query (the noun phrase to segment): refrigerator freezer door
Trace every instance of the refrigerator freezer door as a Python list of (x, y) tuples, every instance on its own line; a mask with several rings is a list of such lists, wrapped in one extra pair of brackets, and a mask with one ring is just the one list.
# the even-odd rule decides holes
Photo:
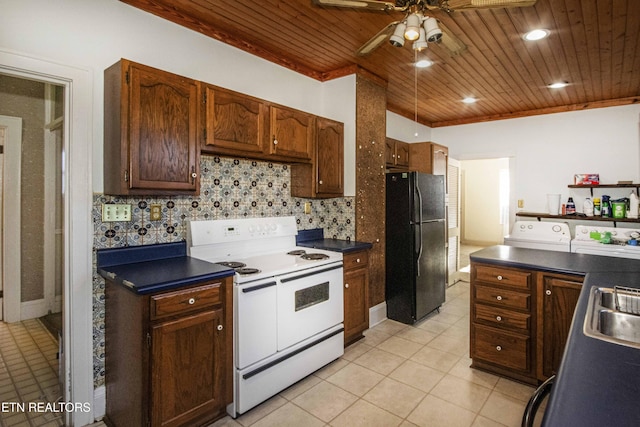
[[(414, 172), (416, 176), (415, 181), (417, 189), (416, 190), (421, 196), (422, 201), (421, 210), (422, 216), (418, 213), (415, 217), (420, 217), (422, 221), (426, 221), (445, 218), (445, 193), (444, 176), (440, 175), (432, 175)], [(420, 205), (416, 204), (417, 209)]]

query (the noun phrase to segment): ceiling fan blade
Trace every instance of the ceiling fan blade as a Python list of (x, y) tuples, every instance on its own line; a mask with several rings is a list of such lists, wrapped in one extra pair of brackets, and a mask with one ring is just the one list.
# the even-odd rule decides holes
[(360, 56), (365, 56), (369, 54), (376, 49), (386, 40), (392, 35), (397, 25), (400, 21), (396, 21), (389, 24), (370, 39), (356, 51), (356, 54)]
[(467, 49), (467, 46), (459, 39), (446, 27), (439, 21), (438, 22), (439, 26), (443, 33), (439, 43), (447, 49), (448, 49), (451, 56), (456, 56), (460, 54)]
[(535, 5), (537, 0), (448, 0), (447, 5), (451, 10), (472, 9), (506, 8), (511, 7), (526, 7)]
[(362, 9), (385, 11), (393, 10), (397, 10), (395, 3), (392, 2), (380, 1), (352, 0), (313, 0), (313, 3), (320, 6), (327, 6), (340, 7)]

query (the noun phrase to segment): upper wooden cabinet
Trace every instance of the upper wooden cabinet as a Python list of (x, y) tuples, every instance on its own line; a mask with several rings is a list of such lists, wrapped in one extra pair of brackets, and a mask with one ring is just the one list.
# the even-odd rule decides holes
[(385, 159), (386, 166), (389, 168), (399, 168), (406, 169), (409, 165), (410, 150), (409, 148), (410, 144), (390, 138), (386, 138)]
[(312, 159), (315, 121), (315, 116), (296, 110), (280, 106), (270, 105), (269, 110), (270, 125), (269, 132), (269, 142), (268, 153), (275, 156), (289, 158), (304, 161), (309, 161)]
[(344, 174), (344, 163), (343, 159), (344, 143), (344, 128), (343, 123), (324, 118), (318, 117), (316, 121), (314, 152), (312, 164), (291, 164), (291, 195), (295, 197), (320, 198), (342, 197), (344, 190), (343, 180)]
[(199, 157), (197, 112), (198, 108), (197, 82), (180, 76), (123, 59), (105, 70), (104, 99), (104, 190), (106, 194), (125, 195), (158, 195), (199, 194)]
[(410, 149), (409, 162), (409, 170), (414, 171), (437, 175), (445, 175), (445, 187), (448, 193), (447, 181), (448, 165), (448, 148), (444, 146), (431, 142), (421, 142), (408, 144)]
[(235, 92), (204, 83), (200, 83), (200, 98), (201, 104), (199, 120), (202, 128), (202, 139), (201, 150), (205, 153), (247, 156), (263, 156), (265, 143), (268, 139), (268, 119), (269, 109), (264, 101)]

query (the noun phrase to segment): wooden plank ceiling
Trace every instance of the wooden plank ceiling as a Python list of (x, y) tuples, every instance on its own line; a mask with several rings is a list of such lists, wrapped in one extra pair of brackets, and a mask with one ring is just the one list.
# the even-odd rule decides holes
[[(369, 56), (361, 57), (353, 54), (358, 48), (389, 23), (401, 19), (403, 14), (318, 6), (310, 0), (121, 0), (126, 3), (316, 79), (323, 81), (353, 73), (357, 69), (374, 74), (387, 82), (387, 109), (414, 120), (416, 110), (419, 123), (433, 127), (444, 126), (640, 102), (640, 0), (538, 0), (534, 7), (456, 11), (451, 14), (436, 10), (433, 15), (468, 48), (454, 57), (442, 44), (430, 44), (425, 53), (435, 64), (429, 68), (414, 70), (414, 52), (409, 41), (400, 49), (386, 42)], [(533, 28), (550, 29), (550, 37), (537, 42), (523, 41), (522, 34)], [(566, 88), (552, 90), (546, 86), (556, 80), (570, 83)], [(479, 99), (475, 104), (465, 104), (460, 101), (469, 95)]]

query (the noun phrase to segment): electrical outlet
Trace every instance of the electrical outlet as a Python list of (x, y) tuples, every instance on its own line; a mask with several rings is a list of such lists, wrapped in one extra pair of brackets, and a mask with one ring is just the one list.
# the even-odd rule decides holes
[(309, 202), (305, 202), (304, 205), (304, 213), (307, 214), (311, 214), (311, 203)]
[(102, 222), (131, 221), (131, 205), (127, 204), (117, 204), (107, 203), (102, 205)]
[(150, 220), (153, 221), (158, 221), (162, 220), (162, 205), (158, 204), (151, 204), (150, 207)]

